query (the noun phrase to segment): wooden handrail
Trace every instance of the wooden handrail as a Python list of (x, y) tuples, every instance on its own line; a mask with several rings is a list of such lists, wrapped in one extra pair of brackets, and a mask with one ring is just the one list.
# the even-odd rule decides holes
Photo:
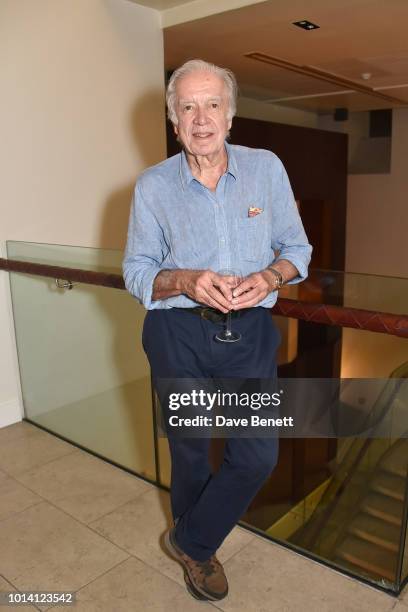
[[(347, 307), (343, 306), (313, 303), (285, 298), (279, 298), (276, 304), (272, 309), (273, 314), (327, 325), (351, 328), (376, 332), (408, 338), (408, 315), (402, 315)], [(123, 278), (120, 274), (100, 272), (10, 259), (0, 258), (0, 270), (11, 272), (17, 272), (62, 279), (83, 283), (109, 287), (122, 290), (126, 289)]]

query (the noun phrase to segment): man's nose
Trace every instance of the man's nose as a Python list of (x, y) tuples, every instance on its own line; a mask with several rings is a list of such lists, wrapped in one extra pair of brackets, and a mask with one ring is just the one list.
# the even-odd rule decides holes
[(200, 125), (204, 125), (207, 121), (207, 115), (206, 110), (207, 109), (198, 107), (196, 113), (195, 118), (195, 122)]

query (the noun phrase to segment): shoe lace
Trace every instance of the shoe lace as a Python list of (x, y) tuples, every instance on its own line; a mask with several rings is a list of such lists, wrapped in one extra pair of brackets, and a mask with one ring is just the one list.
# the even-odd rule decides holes
[(201, 574), (205, 576), (210, 576), (216, 572), (218, 567), (220, 564), (217, 558), (214, 555), (204, 562), (198, 562), (186, 556), (186, 559), (194, 575)]
[(216, 568), (215, 564), (211, 558), (210, 559), (206, 561), (201, 563), (201, 571), (205, 576), (209, 576), (213, 574), (216, 570)]

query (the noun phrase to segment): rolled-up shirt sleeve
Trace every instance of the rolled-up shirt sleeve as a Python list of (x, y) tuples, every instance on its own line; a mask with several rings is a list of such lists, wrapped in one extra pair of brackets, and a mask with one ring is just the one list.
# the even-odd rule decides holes
[(134, 297), (148, 309), (163, 308), (169, 307), (161, 300), (152, 301), (153, 282), (161, 269), (161, 265), (168, 251), (161, 226), (155, 216), (144, 197), (141, 178), (134, 189), (130, 212), (126, 247), (122, 264), (123, 276), (126, 288)]
[(274, 261), (284, 259), (292, 263), (300, 274), (286, 284), (298, 283), (307, 278), (308, 272), (308, 267), (311, 258), (312, 248), (308, 241), (301, 219), (289, 180), (288, 176), (282, 163), (279, 159), (280, 169), (280, 175), (277, 180), (275, 186), (276, 191), (275, 195), (280, 204), (276, 218), (276, 223), (272, 248), (280, 253)]

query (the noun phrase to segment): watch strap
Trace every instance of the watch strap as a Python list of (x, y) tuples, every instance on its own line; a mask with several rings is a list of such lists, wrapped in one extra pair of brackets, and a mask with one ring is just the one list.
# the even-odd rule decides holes
[(284, 282), (282, 275), (280, 272), (271, 266), (267, 266), (269, 267), (267, 269), (272, 272), (275, 276), (276, 280), (275, 289), (279, 289), (283, 286)]

